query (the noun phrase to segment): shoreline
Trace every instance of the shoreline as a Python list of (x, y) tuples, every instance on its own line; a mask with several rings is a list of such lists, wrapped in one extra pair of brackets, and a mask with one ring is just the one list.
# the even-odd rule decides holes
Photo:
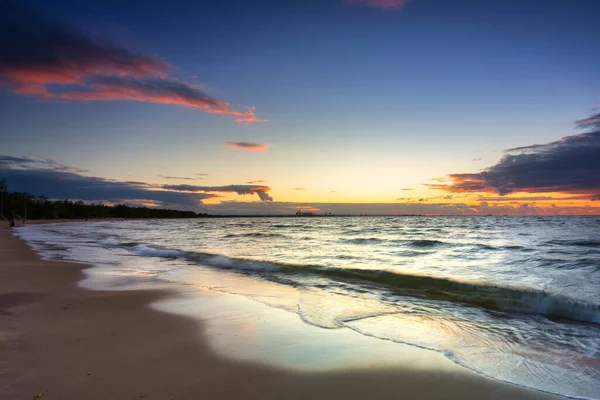
[(560, 399), (560, 397), (499, 382), (457, 367), (455, 371), (423, 371), (412, 368), (342, 370), (319, 372), (297, 372), (248, 362), (234, 361), (216, 355), (210, 348), (205, 337), (206, 323), (177, 315), (155, 311), (147, 305), (169, 296), (169, 292), (154, 290), (132, 291), (94, 291), (77, 287), (89, 265), (44, 260), (27, 244), (5, 228), (0, 230), (0, 358), (0, 392), (5, 394), (7, 399), (29, 399), (38, 394), (43, 394), (43, 399), (170, 399), (177, 400), (202, 398), (279, 399), (360, 399), (364, 398), (397, 399), (400, 393), (410, 398), (434, 399), (451, 398), (526, 399)]

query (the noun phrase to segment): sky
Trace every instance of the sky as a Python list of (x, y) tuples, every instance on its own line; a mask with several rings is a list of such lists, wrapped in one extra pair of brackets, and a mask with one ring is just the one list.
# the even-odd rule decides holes
[(216, 214), (292, 214), (297, 210), (346, 214), (600, 214), (600, 57), (598, 49), (600, 2), (595, 0), (281, 0), (157, 1), (0, 0), (0, 177), (6, 177), (9, 188), (54, 198), (188, 209)]

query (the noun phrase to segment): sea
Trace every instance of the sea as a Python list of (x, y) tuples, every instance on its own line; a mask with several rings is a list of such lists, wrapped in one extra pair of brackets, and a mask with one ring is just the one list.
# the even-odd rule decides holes
[(247, 300), (282, 311), (305, 324), (324, 330), (344, 330), (363, 337), (431, 350), (476, 373), (505, 382), (573, 398), (600, 399), (600, 217), (476, 217), (367, 216), (361, 217), (297, 217), (209, 218), (182, 220), (137, 220), (27, 225), (15, 231), (47, 259), (91, 263), (87, 287), (109, 290), (156, 287), (179, 289), (193, 287), (242, 296)]

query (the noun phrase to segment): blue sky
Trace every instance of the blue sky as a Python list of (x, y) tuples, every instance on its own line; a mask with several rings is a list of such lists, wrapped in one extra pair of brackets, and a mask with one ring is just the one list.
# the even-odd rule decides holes
[[(5, 155), (53, 160), (89, 170), (88, 175), (161, 184), (158, 174), (180, 176), (201, 172), (210, 173), (205, 181), (212, 185), (240, 184), (250, 180), (267, 180), (273, 197), (289, 202), (394, 202), (405, 186), (417, 189), (417, 197), (431, 193), (423, 184), (445, 175), (460, 172), (474, 172), (498, 162), (507, 148), (552, 142), (575, 132), (572, 121), (587, 117), (591, 108), (600, 104), (600, 54), (598, 49), (600, 1), (538, 1), (412, 0), (399, 9), (389, 10), (366, 4), (349, 4), (341, 0), (313, 1), (223, 1), (214, 2), (194, 1), (33, 1), (39, 12), (94, 38), (109, 41), (138, 54), (153, 54), (175, 67), (168, 77), (199, 86), (211, 97), (237, 105), (253, 106), (256, 117), (269, 121), (241, 125), (227, 115), (214, 114), (175, 105), (127, 101), (58, 101), (14, 93), (9, 83), (0, 88), (0, 131)], [(222, 146), (225, 141), (270, 144), (266, 152), (247, 152)]]

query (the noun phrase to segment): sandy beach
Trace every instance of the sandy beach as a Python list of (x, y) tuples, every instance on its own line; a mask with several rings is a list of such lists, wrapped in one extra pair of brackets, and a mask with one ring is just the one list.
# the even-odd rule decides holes
[(323, 372), (294, 372), (225, 359), (216, 355), (197, 333), (202, 329), (202, 322), (152, 310), (147, 305), (167, 293), (154, 291), (90, 291), (76, 286), (86, 265), (42, 260), (25, 242), (11, 235), (11, 231), (3, 226), (0, 230), (0, 400), (29, 400), (39, 394), (44, 399), (147, 399), (166, 400), (217, 399), (397, 399), (402, 398), (435, 399), (551, 399), (556, 397), (487, 379), (458, 367), (456, 371), (422, 372), (407, 367), (388, 370), (363, 370)]

